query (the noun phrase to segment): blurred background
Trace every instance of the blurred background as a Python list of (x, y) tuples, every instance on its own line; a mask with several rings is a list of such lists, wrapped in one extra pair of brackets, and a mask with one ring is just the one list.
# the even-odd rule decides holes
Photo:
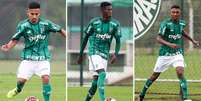
[[(26, 19), (27, 18), (26, 14), (27, 6), (29, 2), (34, 1), (40, 2), (42, 11), (41, 14), (42, 17), (48, 19), (66, 29), (66, 1), (64, 0), (0, 0), (0, 13), (1, 17), (0, 22), (0, 45), (2, 45), (8, 42), (15, 33), (17, 24), (22, 20)], [(66, 78), (65, 73), (65, 59), (66, 43), (65, 38), (64, 38), (58, 33), (51, 33), (50, 36), (49, 43), (49, 47), (51, 51), (52, 55), (51, 67), (52, 79), (53, 93), (52, 100), (58, 101), (58, 99), (61, 101), (61, 99), (65, 100), (65, 84)], [(7, 91), (15, 87), (16, 83), (16, 71), (20, 63), (20, 53), (22, 50), (24, 46), (23, 42), (23, 38), (22, 37), (20, 41), (11, 51), (7, 52), (4, 52), (0, 51), (0, 64), (1, 68), (0, 75), (0, 83), (1, 89), (0, 93), (1, 93), (0, 97), (1, 101), (7, 101), (6, 96)], [(18, 96), (14, 99), (11, 101), (22, 101), (24, 100), (26, 96), (36, 96), (40, 99), (42, 100), (41, 81), (39, 77), (34, 77), (27, 84), (24, 91)], [(61, 83), (57, 84), (59, 83), (57, 82), (63, 82)]]
[[(180, 6), (182, 11), (182, 15), (181, 18), (185, 20), (187, 22), (186, 31), (189, 32), (192, 37), (199, 41), (201, 40), (201, 34), (200, 36), (201, 28), (200, 30), (201, 20), (201, 14), (200, 10), (201, 10), (200, 4), (201, 6), (201, 1), (199, 0), (161, 0), (161, 8), (157, 19), (153, 25), (150, 29), (146, 34), (139, 38), (135, 40), (135, 91), (136, 97), (141, 90), (142, 89), (146, 79), (150, 76), (153, 70), (156, 60), (158, 56), (158, 52), (160, 44), (159, 45), (156, 41), (156, 36), (158, 35), (159, 25), (161, 21), (167, 18), (169, 18), (170, 10), (171, 6), (175, 4), (179, 5)], [(180, 101), (179, 98), (179, 92), (180, 90), (178, 81), (175, 70), (174, 68), (169, 68), (166, 72), (162, 73), (158, 81), (152, 85), (148, 92), (148, 94), (145, 100), (148, 101)], [(185, 68), (185, 75), (189, 82), (189, 86), (190, 98), (194, 101), (201, 101), (200, 92), (201, 91), (200, 84), (201, 80), (200, 79), (201, 75), (200, 74), (200, 65), (201, 61), (200, 60), (200, 56), (201, 52), (200, 47), (196, 48), (193, 47), (191, 43), (185, 39), (184, 42), (185, 52), (185, 56), (184, 56), (186, 64), (187, 64), (187, 68)]]
[[(78, 101), (82, 99), (82, 101), (84, 97), (87, 92), (87, 88), (78, 88), (83, 86), (85, 87), (90, 85), (92, 77), (88, 71), (88, 64), (87, 47), (86, 45), (84, 56), (84, 61), (82, 65), (81, 66), (77, 64), (76, 63), (77, 59), (79, 55), (80, 48), (81, 32), (81, 28), (83, 24), (83, 30), (87, 26), (90, 20), (95, 17), (99, 17), (101, 16), (100, 7), (99, 7), (101, 2), (106, 1), (112, 2), (113, 10), (113, 18), (118, 20), (120, 22), (121, 26), (122, 37), (121, 40), (121, 49), (116, 63), (112, 65), (110, 63), (108, 66), (108, 72), (107, 76), (106, 85), (121, 86), (125, 89), (121, 92), (125, 91), (125, 96), (117, 96), (119, 95), (117, 90), (121, 88), (120, 87), (114, 88), (116, 87), (108, 86), (106, 87), (111, 87), (111, 89), (115, 88), (116, 90), (111, 90), (106, 88), (106, 90), (114, 93), (115, 91), (116, 95), (112, 94), (109, 93), (110, 96), (114, 95), (117, 101), (118, 100), (122, 101), (124, 100), (128, 101), (127, 99), (131, 100), (132, 96), (133, 72), (133, 39), (132, 24), (133, 14), (132, 9), (133, 7), (132, 0), (83, 0), (83, 4), (82, 6), (81, 0), (68, 0), (67, 3), (67, 27), (69, 35), (68, 37), (67, 46), (68, 51), (67, 66), (68, 70), (67, 74), (68, 82), (68, 100), (74, 101), (76, 100)], [(115, 43), (114, 39), (111, 46), (111, 53), (114, 52)], [(77, 96), (75, 95), (80, 93), (83, 97), (80, 98), (76, 97)], [(78, 90), (77, 92), (76, 94), (76, 90)]]

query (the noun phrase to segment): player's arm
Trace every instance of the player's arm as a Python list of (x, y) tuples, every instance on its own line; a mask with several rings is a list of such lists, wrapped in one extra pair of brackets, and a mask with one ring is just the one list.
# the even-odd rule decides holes
[(116, 53), (112, 54), (110, 62), (111, 63), (113, 64), (116, 60), (117, 58), (117, 56), (119, 53), (121, 45), (121, 39), (120, 41), (121, 35), (120, 26), (119, 24), (116, 30), (114, 38), (115, 38), (116, 42), (115, 48), (115, 52)]
[(51, 32), (58, 32), (64, 37), (66, 37), (66, 31), (60, 26), (48, 20), (49, 25), (48, 25), (50, 33)]
[(61, 29), (60, 34), (64, 37), (66, 37), (66, 31), (63, 29)]
[(120, 50), (121, 42), (120, 37), (118, 37), (117, 39), (116, 37), (116, 41), (115, 52), (116, 57), (117, 56)]
[(83, 59), (83, 53), (88, 41), (89, 35), (85, 35), (83, 39), (82, 40), (80, 49), (80, 53), (77, 61), (78, 64), (81, 64)]
[(85, 48), (86, 47), (89, 36), (87, 35), (85, 35), (83, 39), (82, 39), (80, 51), (80, 56), (82, 56)]
[(93, 25), (94, 24), (90, 23), (85, 30), (83, 38), (81, 41), (80, 53), (78, 58), (77, 63), (80, 64), (82, 63), (84, 50), (87, 44), (88, 40), (89, 37), (92, 32), (93, 34)]
[(1, 46), (1, 50), (6, 52), (13, 48), (17, 43), (19, 41), (15, 40), (10, 40), (8, 43)]
[(190, 37), (188, 33), (185, 31), (183, 31), (183, 36), (192, 42), (195, 46), (199, 46), (199, 42)]
[(177, 48), (182, 47), (176, 44), (172, 43), (171, 43), (165, 40), (164, 40), (163, 36), (162, 36), (159, 34), (156, 39), (158, 43), (159, 42), (161, 44), (168, 46), (172, 48)]
[(16, 32), (12, 37), (10, 41), (8, 43), (1, 46), (1, 50), (4, 51), (8, 51), (14, 47), (20, 39), (21, 35), (22, 37), (25, 30), (25, 27), (21, 26), (21, 24), (20, 22), (17, 26)]
[(112, 54), (110, 62), (112, 64), (116, 61), (117, 57), (117, 56), (119, 53), (121, 44), (120, 37), (115, 39), (117, 40), (116, 41), (115, 52), (116, 53)]

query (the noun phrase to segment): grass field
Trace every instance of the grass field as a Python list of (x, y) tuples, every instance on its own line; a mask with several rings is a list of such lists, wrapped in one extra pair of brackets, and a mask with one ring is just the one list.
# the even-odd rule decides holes
[[(145, 100), (148, 101), (180, 101), (179, 98), (179, 83), (177, 82), (155, 82), (151, 87), (149, 90)], [(151, 74), (153, 70), (157, 58), (157, 54), (156, 53), (152, 55), (145, 54), (144, 55), (142, 51), (136, 51), (135, 60), (135, 78), (148, 78)], [(189, 80), (200, 80), (201, 74), (201, 63), (200, 56), (201, 52), (198, 50), (197, 50), (193, 52), (187, 52), (185, 55), (185, 61), (187, 65), (187, 68), (185, 68), (185, 77)], [(201, 101), (201, 83), (189, 83), (189, 87), (190, 97), (194, 101)], [(159, 79), (173, 79), (177, 80), (177, 78), (176, 73), (174, 68), (171, 68), (169, 69), (163, 73), (161, 75)], [(136, 82), (135, 83), (135, 90), (136, 96), (141, 90), (145, 82), (143, 81), (138, 81)]]
[[(133, 101), (133, 98), (132, 87), (124, 86), (106, 86), (106, 96), (115, 98), (118, 101)], [(88, 87), (68, 87), (68, 101), (84, 101), (84, 99), (87, 93), (88, 89)], [(93, 99), (92, 101), (99, 101), (98, 91), (97, 93), (96, 91), (96, 94)]]
[[(41, 79), (37, 76), (33, 76), (26, 84), (23, 90), (24, 91), (15, 97), (16, 98), (11, 99), (7, 99), (6, 96), (7, 92), (11, 89), (13, 89), (16, 85), (16, 77), (15, 73), (20, 61), (0, 61), (1, 70), (0, 73), (0, 101), (24, 101), (24, 99), (28, 96), (36, 96), (41, 100), (39, 101), (43, 101), (42, 92)], [(65, 93), (66, 95), (65, 84), (66, 79), (65, 70), (66, 72), (65, 65), (65, 61), (60, 61), (54, 62), (55, 61), (51, 62), (51, 74), (52, 74), (51, 78), (52, 92), (51, 97), (51, 101), (65, 101), (66, 98)]]

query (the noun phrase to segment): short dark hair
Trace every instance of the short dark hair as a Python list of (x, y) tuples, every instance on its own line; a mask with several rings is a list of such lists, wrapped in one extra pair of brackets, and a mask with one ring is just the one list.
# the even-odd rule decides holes
[(38, 2), (34, 1), (32, 2), (30, 2), (28, 6), (29, 9), (36, 9), (40, 8), (40, 4)]
[(103, 8), (107, 6), (111, 6), (112, 4), (109, 2), (102, 2), (100, 5), (101, 8)]
[(176, 9), (180, 9), (180, 6), (178, 5), (173, 5), (172, 4), (171, 9), (176, 8)]

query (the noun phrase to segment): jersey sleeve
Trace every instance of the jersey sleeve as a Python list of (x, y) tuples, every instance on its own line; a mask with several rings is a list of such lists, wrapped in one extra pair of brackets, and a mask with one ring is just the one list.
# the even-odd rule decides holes
[(50, 21), (49, 22), (49, 31), (52, 32), (61, 32), (61, 26), (58, 25)]
[(159, 35), (164, 36), (165, 32), (167, 28), (166, 24), (164, 23), (166, 22), (162, 22), (160, 25), (159, 31)]
[(120, 40), (121, 36), (121, 33), (120, 24), (118, 24), (115, 31), (114, 36), (116, 40), (115, 53), (116, 57), (117, 56), (120, 50), (121, 38)]
[(182, 29), (182, 34), (184, 34), (184, 31), (186, 26), (186, 22), (182, 20), (180, 23), (180, 25)]
[(121, 38), (121, 30), (119, 22), (115, 29), (114, 36), (116, 38)]
[(25, 29), (25, 27), (20, 24), (18, 24), (16, 29), (16, 33), (13, 35), (11, 39), (14, 40), (18, 40), (22, 37), (20, 36), (23, 36), (23, 33)]
[(90, 36), (91, 34), (92, 32), (93, 34), (93, 22), (91, 20), (90, 22), (84, 31), (84, 33), (86, 36)]

